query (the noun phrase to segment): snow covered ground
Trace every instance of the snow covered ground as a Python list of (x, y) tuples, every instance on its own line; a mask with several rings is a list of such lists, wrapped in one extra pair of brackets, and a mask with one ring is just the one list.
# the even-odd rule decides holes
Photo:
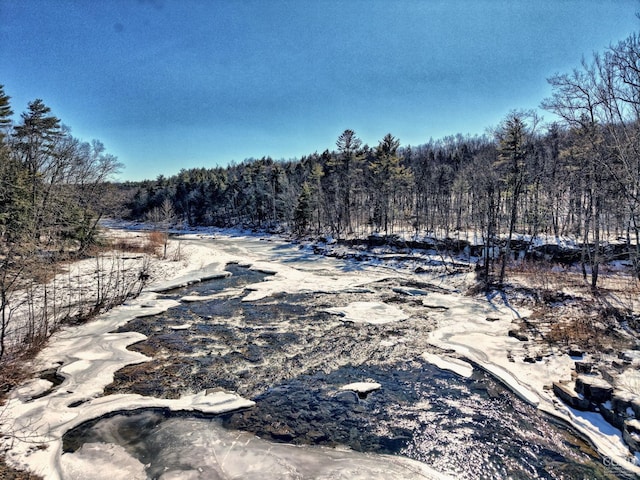
[[(114, 447), (90, 445), (73, 454), (62, 454), (62, 435), (75, 426), (110, 412), (152, 407), (209, 412), (221, 412), (250, 406), (251, 402), (231, 392), (194, 392), (173, 401), (135, 395), (102, 395), (103, 388), (113, 380), (114, 372), (126, 365), (146, 361), (143, 355), (129, 351), (126, 347), (141, 340), (141, 334), (111, 333), (132, 318), (156, 314), (175, 305), (175, 301), (162, 298), (160, 291), (221, 275), (226, 264), (232, 262), (250, 265), (255, 269), (276, 274), (266, 281), (252, 286), (248, 299), (264, 298), (279, 292), (326, 292), (365, 289), (367, 284), (394, 274), (388, 265), (371, 265), (333, 277), (315, 273), (324, 267), (321, 257), (308, 262), (300, 261), (299, 251), (294, 259), (286, 257), (292, 249), (282, 248), (282, 241), (261, 241), (254, 237), (201, 232), (182, 235), (171, 241), (171, 249), (180, 242), (181, 260), (156, 262), (151, 283), (142, 295), (84, 325), (63, 329), (55, 335), (34, 362), (35, 372), (56, 367), (65, 380), (58, 387), (38, 378), (14, 391), (0, 413), (1, 430), (5, 436), (1, 444), (10, 463), (27, 468), (49, 479), (84, 478), (108, 457), (130, 467), (110, 474), (108, 478), (145, 478), (142, 466)], [(553, 352), (542, 361), (531, 364), (521, 361), (522, 355), (513, 355), (516, 361), (509, 361), (505, 352), (517, 352), (522, 343), (507, 335), (512, 319), (528, 314), (514, 308), (501, 297), (462, 297), (449, 286), (449, 292), (428, 292), (421, 300), (438, 323), (429, 340), (433, 345), (456, 353), (467, 362), (451, 356), (437, 357), (430, 353), (422, 355), (423, 359), (464, 376), (470, 376), (472, 365), (482, 368), (506, 384), (525, 400), (569, 422), (590, 439), (604, 455), (629, 470), (640, 473), (618, 432), (598, 416), (573, 411), (556, 400), (549, 387), (552, 381), (570, 376), (572, 361), (565, 353)], [(295, 455), (285, 447), (246, 439), (246, 445), (252, 444), (252, 457), (246, 451), (235, 458), (234, 468), (248, 458), (262, 458), (275, 448), (283, 450), (269, 462), (288, 465), (289, 471), (313, 471), (311, 466), (331, 462), (331, 468), (314, 472), (326, 474), (325, 478), (341, 478), (357, 471), (361, 475), (348, 478), (388, 478), (391, 471), (405, 478), (442, 478), (426, 466), (406, 459), (295, 447)], [(401, 307), (376, 303), (359, 302), (349, 305), (336, 305), (331, 311), (346, 321), (379, 323), (385, 321), (399, 321), (407, 317)], [(264, 477), (264, 472), (244, 472), (244, 478)], [(234, 440), (217, 440), (225, 451)], [(191, 478), (207, 478), (193, 471)], [(221, 470), (229, 473), (229, 463)], [(169, 472), (161, 478), (173, 478)]]

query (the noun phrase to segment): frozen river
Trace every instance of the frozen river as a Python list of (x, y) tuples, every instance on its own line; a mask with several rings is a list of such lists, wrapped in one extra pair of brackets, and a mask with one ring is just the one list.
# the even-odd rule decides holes
[[(433, 307), (428, 300), (436, 294), (448, 296), (451, 304), (470, 302), (433, 278), (374, 265), (317, 256), (298, 246), (249, 238), (220, 237), (189, 242), (212, 242), (219, 267), (219, 278), (164, 292), (147, 305), (149, 313), (93, 332), (130, 345), (98, 394), (73, 397), (83, 387), (70, 381), (82, 369), (62, 354), (60, 371), (65, 381), (40, 398), (22, 398), (23, 404), (55, 409), (63, 439), (51, 478), (156, 478), (160, 479), (301, 478), (459, 478), (464, 479), (537, 478), (550, 479), (617, 478), (587, 443), (483, 372), (449, 358), (455, 355), (432, 346), (431, 337), (446, 309)], [(199, 394), (226, 395), (212, 408), (199, 408), (183, 399)], [(73, 353), (85, 363), (101, 362), (108, 354), (87, 340), (87, 354)], [(160, 301), (171, 308), (154, 314), (153, 307)]]

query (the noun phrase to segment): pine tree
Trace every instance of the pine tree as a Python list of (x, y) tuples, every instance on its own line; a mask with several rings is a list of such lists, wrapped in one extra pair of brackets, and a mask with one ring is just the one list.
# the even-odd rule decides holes
[(372, 183), (374, 199), (374, 222), (376, 226), (384, 228), (385, 235), (389, 234), (394, 222), (394, 215), (392, 201), (396, 195), (397, 191), (410, 177), (410, 173), (400, 162), (400, 157), (396, 154), (400, 144), (399, 140), (389, 133), (380, 142), (375, 150), (375, 154), (373, 159), (369, 166), (370, 172), (372, 175)]
[(298, 199), (294, 214), (294, 227), (297, 234), (301, 235), (305, 233), (312, 219), (313, 212), (312, 203), (312, 193), (311, 188), (307, 182), (304, 182)]
[[(31, 208), (33, 215), (33, 238), (37, 241), (44, 226), (45, 212), (50, 206), (45, 199), (43, 193), (43, 179), (47, 177), (47, 172), (54, 166), (56, 159), (54, 148), (56, 143), (62, 136), (60, 121), (57, 117), (49, 115), (51, 109), (38, 99), (28, 104), (28, 111), (21, 115), (22, 123), (14, 127), (15, 151), (26, 170), (30, 186)], [(49, 182), (50, 186), (54, 184), (53, 180)]]
[(511, 198), (509, 222), (509, 228), (505, 250), (502, 260), (499, 282), (503, 284), (507, 260), (511, 255), (511, 244), (518, 216), (518, 203), (525, 184), (525, 163), (529, 150), (528, 138), (529, 134), (525, 120), (525, 114), (514, 112), (507, 117), (498, 133), (499, 145), (498, 151), (499, 155), (498, 167), (502, 164), (506, 165), (508, 171), (506, 179)]
[(10, 97), (4, 93), (4, 85), (0, 85), (0, 144), (4, 143), (4, 139), (6, 136), (6, 131), (10, 126), (12, 122), (11, 117), (14, 113), (11, 108), (10, 103)]

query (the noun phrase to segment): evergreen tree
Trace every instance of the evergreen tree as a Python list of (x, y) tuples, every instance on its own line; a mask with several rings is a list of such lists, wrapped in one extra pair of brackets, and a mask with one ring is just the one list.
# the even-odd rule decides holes
[(46, 173), (53, 169), (55, 172), (55, 145), (62, 135), (60, 120), (54, 116), (48, 115), (51, 109), (39, 99), (29, 103), (28, 111), (21, 115), (22, 123), (14, 127), (15, 151), (27, 172), (30, 189), (33, 237), (37, 242), (40, 238), (46, 216), (45, 212), (50, 206), (42, 193)]
[(357, 180), (358, 174), (360, 173), (358, 153), (362, 143), (353, 130), (346, 129), (339, 137), (336, 143), (338, 149), (337, 156), (333, 158), (331, 164), (334, 169), (336, 182), (335, 183), (337, 202), (340, 211), (338, 216), (348, 233), (353, 233), (352, 216), (352, 191)]
[(305, 181), (302, 186), (302, 189), (298, 198), (294, 214), (294, 227), (295, 231), (299, 236), (305, 233), (312, 219), (313, 212), (312, 203), (312, 193), (310, 185)]
[(397, 188), (409, 179), (409, 171), (401, 165), (400, 158), (396, 153), (401, 142), (389, 133), (379, 142), (369, 168), (371, 174), (374, 199), (374, 210), (373, 214), (374, 224), (379, 228), (383, 228), (386, 236), (393, 227), (394, 218), (393, 205), (393, 200), (397, 199)]
[(526, 114), (514, 112), (507, 117), (497, 133), (499, 143), (497, 168), (505, 164), (507, 171), (506, 176), (507, 190), (510, 194), (510, 212), (508, 222), (508, 232), (505, 250), (503, 254), (499, 282), (503, 284), (507, 262), (511, 255), (511, 244), (518, 217), (518, 205), (525, 182), (525, 162), (530, 150), (529, 134), (525, 120)]
[(5, 142), (6, 132), (12, 123), (11, 118), (14, 112), (12, 110), (10, 104), (10, 97), (4, 93), (4, 85), (0, 85), (0, 148), (2, 148), (2, 144)]

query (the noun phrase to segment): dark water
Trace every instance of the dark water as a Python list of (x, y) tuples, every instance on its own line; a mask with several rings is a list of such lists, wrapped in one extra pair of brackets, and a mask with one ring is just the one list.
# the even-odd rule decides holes
[[(122, 369), (105, 393), (132, 392), (163, 397), (177, 397), (181, 392), (220, 387), (235, 391), (257, 402), (254, 408), (214, 417), (197, 419), (205, 430), (210, 421), (231, 430), (251, 432), (266, 440), (302, 445), (347, 446), (356, 451), (402, 455), (426, 463), (457, 478), (480, 479), (583, 479), (619, 478), (586, 443), (521, 400), (481, 371), (467, 380), (423, 362), (418, 355), (429, 348), (425, 340), (431, 325), (419, 315), (408, 321), (382, 325), (353, 325), (322, 312), (322, 307), (360, 298), (362, 294), (333, 295), (284, 295), (255, 302), (243, 302), (236, 296), (184, 304), (156, 317), (137, 318), (123, 328), (144, 333), (150, 338), (134, 347), (147, 354), (159, 354), (153, 361)], [(106, 435), (99, 421), (77, 427), (65, 436), (64, 451), (74, 451), (86, 442), (117, 441), (145, 464), (153, 457), (152, 446), (146, 445), (145, 438), (174, 415), (160, 410), (118, 417), (117, 434)], [(195, 293), (206, 295), (264, 280), (265, 275), (230, 264), (231, 276), (168, 293), (176, 298)], [(364, 381), (377, 382), (383, 387), (360, 398), (356, 393), (339, 389), (345, 384)], [(370, 299), (382, 298), (391, 285), (381, 285)], [(393, 346), (382, 345), (381, 339), (404, 338)], [(172, 330), (170, 325), (191, 323), (189, 330)]]
[[(223, 425), (229, 428), (254, 432), (262, 438), (299, 444), (348, 445), (354, 450), (390, 454), (399, 454), (421, 461), (461, 478), (607, 478), (597, 460), (581, 451), (590, 448), (565, 430), (560, 428), (482, 373), (478, 372), (470, 379), (461, 379), (455, 375), (419, 361), (409, 361), (385, 366), (344, 367), (328, 374), (303, 375), (288, 383), (272, 388), (255, 398), (256, 408), (222, 416)], [(340, 390), (340, 386), (364, 379), (374, 380), (382, 385), (382, 389), (369, 393), (363, 400), (354, 393)]]

